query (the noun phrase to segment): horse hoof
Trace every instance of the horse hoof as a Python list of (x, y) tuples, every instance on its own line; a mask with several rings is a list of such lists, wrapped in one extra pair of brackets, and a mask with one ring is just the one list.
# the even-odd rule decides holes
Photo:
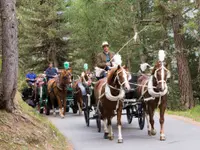
[(61, 115), (62, 120), (64, 117), (64, 115)]
[(114, 138), (114, 136), (109, 136), (109, 140), (113, 140)]
[(160, 137), (160, 141), (165, 141), (166, 140), (165, 135), (161, 135)]
[(118, 139), (118, 143), (123, 143), (123, 139)]
[(151, 130), (151, 135), (154, 136), (155, 136), (157, 132), (156, 132), (155, 128), (154, 130)]
[(104, 139), (108, 139), (108, 133), (104, 133)]

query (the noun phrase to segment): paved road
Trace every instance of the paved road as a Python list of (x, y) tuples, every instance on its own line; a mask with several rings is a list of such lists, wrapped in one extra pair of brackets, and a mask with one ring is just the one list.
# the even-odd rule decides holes
[[(166, 141), (159, 141), (159, 134), (153, 137), (150, 137), (147, 135), (146, 124), (144, 130), (139, 130), (137, 119), (133, 120), (132, 124), (128, 124), (125, 115), (122, 119), (123, 127), (122, 132), (124, 143), (120, 144), (117, 143), (117, 133), (116, 118), (113, 119), (113, 125), (115, 138), (112, 142), (103, 138), (103, 132), (99, 133), (97, 131), (96, 124), (96, 120), (91, 120), (90, 127), (86, 127), (83, 115), (81, 116), (72, 113), (68, 113), (66, 117), (62, 120), (58, 115), (55, 117), (49, 115), (49, 118), (56, 126), (67, 138), (70, 141), (74, 148), (74, 150), (189, 150), (200, 150), (200, 126), (195, 125), (179, 120), (167, 116), (165, 126)], [(158, 115), (155, 118), (155, 125), (158, 132), (159, 130), (159, 126)]]

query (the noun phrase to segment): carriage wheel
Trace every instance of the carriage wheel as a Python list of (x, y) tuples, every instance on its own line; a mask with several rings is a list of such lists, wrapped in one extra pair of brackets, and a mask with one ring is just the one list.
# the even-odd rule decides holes
[(140, 105), (138, 111), (138, 123), (141, 130), (143, 130), (145, 123), (145, 112), (143, 107), (141, 106), (143, 105)]
[(78, 109), (74, 106), (72, 109), (74, 114), (76, 114), (78, 111)]
[(97, 113), (96, 121), (97, 127), (98, 132), (101, 132), (101, 115), (98, 109), (96, 113)]
[(126, 112), (127, 118), (128, 123), (131, 124), (133, 117), (133, 108), (129, 106), (129, 107), (126, 108)]
[(40, 114), (43, 114), (44, 108), (41, 108), (40, 104), (38, 104), (38, 112), (39, 110)]
[(45, 114), (48, 115), (50, 114), (50, 108), (48, 104), (49, 103), (45, 104), (44, 109), (45, 107)]
[(69, 112), (69, 108), (70, 109), (67, 105), (66, 107), (66, 112)]
[(45, 107), (41, 108), (42, 104), (39, 100), (38, 105), (38, 110), (40, 114), (43, 114), (44, 108)]
[(86, 108), (84, 112), (85, 122), (86, 120), (86, 124), (89, 128), (90, 122), (90, 117), (89, 119), (90, 114), (90, 110), (88, 106), (88, 99), (86, 99)]

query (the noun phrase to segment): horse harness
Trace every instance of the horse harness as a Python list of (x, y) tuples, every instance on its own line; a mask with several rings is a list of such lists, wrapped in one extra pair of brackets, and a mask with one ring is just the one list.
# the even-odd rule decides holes
[[(157, 73), (160, 69), (162, 71), (162, 75), (165, 73), (163, 72), (164, 70), (167, 71), (167, 78), (170, 78), (168, 77), (170, 72), (167, 68), (163, 66), (163, 62), (162, 61), (162, 66), (159, 68), (155, 70), (154, 74), (152, 74), (142, 87), (142, 92), (141, 97), (143, 97), (144, 99), (144, 101), (155, 100), (155, 98), (159, 98), (158, 106), (160, 105), (162, 96), (166, 95), (167, 91), (167, 83), (166, 85), (167, 80), (168, 79), (164, 80), (162, 76), (161, 80), (158, 80)], [(152, 89), (156, 88), (153, 86), (153, 76), (156, 80), (157, 84), (161, 82), (163, 82), (166, 86), (166, 89), (162, 92), (157, 92), (157, 93)], [(150, 97), (144, 98), (144, 95), (147, 91), (148, 92), (150, 96)], [(145, 87), (147, 88), (145, 91)]]
[[(125, 93), (123, 89), (121, 88), (120, 89), (112, 86), (110, 85), (106, 82), (104, 82), (99, 91), (101, 94), (102, 87), (105, 86), (105, 92), (99, 96), (98, 101), (98, 105), (97, 103), (98, 107), (100, 102), (101, 102), (101, 98), (104, 96), (106, 96), (107, 99), (114, 102), (117, 102), (116, 109), (117, 110), (119, 106), (119, 103), (120, 101), (123, 102), (123, 100)], [(114, 80), (114, 82), (118, 81), (118, 83), (120, 86), (121, 87), (124, 85), (126, 81), (126, 79), (122, 84), (119, 79), (119, 74), (124, 70), (120, 70), (122, 71), (117, 72), (117, 74)], [(110, 87), (111, 88), (115, 90), (118, 90), (120, 92), (118, 96), (112, 96), (110, 91)]]

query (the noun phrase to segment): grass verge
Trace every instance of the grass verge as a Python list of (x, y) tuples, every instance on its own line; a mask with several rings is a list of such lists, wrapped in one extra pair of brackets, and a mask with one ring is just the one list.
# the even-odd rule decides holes
[(167, 112), (168, 114), (181, 116), (190, 118), (196, 121), (200, 122), (200, 105), (197, 105), (197, 106), (189, 110), (185, 111), (172, 111), (168, 110)]

